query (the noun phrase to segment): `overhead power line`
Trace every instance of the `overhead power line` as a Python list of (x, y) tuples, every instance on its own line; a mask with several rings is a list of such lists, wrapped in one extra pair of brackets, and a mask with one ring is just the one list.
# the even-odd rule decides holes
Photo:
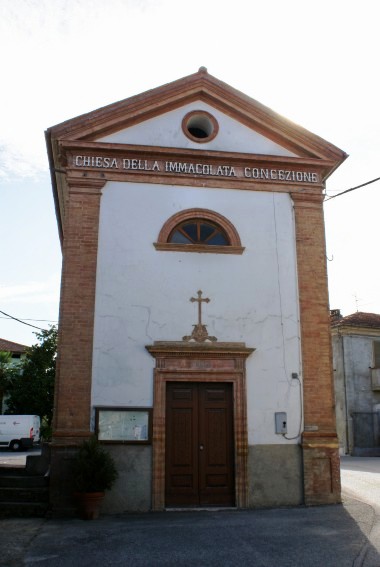
[(379, 180), (380, 180), (380, 177), (379, 177), (372, 180), (354, 187), (341, 192), (335, 195), (329, 197), (324, 201), (328, 201), (339, 196), (365, 186), (373, 183)]
[[(25, 321), (32, 321), (53, 323), (56, 324), (57, 322), (57, 320), (36, 319), (30, 318), (23, 318), (20, 320)], [(6, 316), (0, 316), (0, 319), (7, 319), (10, 317)]]
[(48, 329), (46, 329), (42, 328), (31, 324), (24, 321), (11, 315), (4, 312), (0, 310), (0, 313), (11, 319), (28, 326), (38, 329), (43, 331)]

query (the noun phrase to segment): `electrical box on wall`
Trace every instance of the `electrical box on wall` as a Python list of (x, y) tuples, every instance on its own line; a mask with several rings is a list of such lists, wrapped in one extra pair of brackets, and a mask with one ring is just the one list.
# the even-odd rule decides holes
[(286, 434), (287, 432), (287, 416), (286, 412), (276, 412), (275, 415), (275, 433), (278, 434)]

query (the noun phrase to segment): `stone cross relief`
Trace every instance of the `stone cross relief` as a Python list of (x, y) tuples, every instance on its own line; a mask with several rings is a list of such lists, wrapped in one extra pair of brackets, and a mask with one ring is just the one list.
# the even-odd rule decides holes
[(198, 302), (198, 323), (192, 326), (194, 327), (191, 335), (183, 337), (183, 341), (190, 342), (204, 342), (209, 341), (214, 342), (218, 339), (214, 336), (209, 336), (206, 326), (202, 324), (202, 303), (209, 303), (211, 299), (207, 298), (202, 298), (202, 291), (198, 290), (197, 294), (198, 298), (192, 297), (190, 299), (191, 303)]

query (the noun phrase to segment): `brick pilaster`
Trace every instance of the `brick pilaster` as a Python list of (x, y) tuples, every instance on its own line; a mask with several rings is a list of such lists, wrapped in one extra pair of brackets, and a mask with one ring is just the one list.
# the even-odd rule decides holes
[(338, 445), (336, 433), (335, 410), (332, 367), (332, 353), (330, 329), (326, 258), (323, 209), (323, 196), (300, 193), (293, 193), (292, 197), (294, 202), (300, 311), (301, 339), (303, 367), (304, 420), (304, 432), (302, 441), (304, 468), (304, 491), (306, 504), (320, 504), (340, 501), (340, 479)]
[(80, 178), (72, 181), (68, 180), (69, 192), (65, 207), (63, 254), (57, 364), (53, 421), (53, 434), (51, 451), (50, 497), (53, 514), (73, 514), (74, 510), (71, 464), (75, 451), (74, 445), (90, 435), (91, 386), (94, 314), (99, 217), (101, 190), (106, 181), (97, 179)]
[(53, 427), (53, 444), (65, 445), (76, 439), (85, 437), (90, 434), (91, 385), (94, 315), (98, 235), (101, 188), (105, 185), (105, 180), (83, 178), (68, 180), (69, 194), (66, 206), (64, 229), (63, 256), (57, 370)]

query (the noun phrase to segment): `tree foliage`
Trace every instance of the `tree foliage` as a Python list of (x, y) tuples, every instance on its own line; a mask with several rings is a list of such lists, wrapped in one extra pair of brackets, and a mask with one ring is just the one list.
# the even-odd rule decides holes
[(57, 328), (53, 326), (48, 330), (44, 330), (40, 333), (35, 333), (39, 342), (27, 349), (25, 357), (17, 367), (7, 371), (7, 383), (5, 389), (7, 396), (6, 402), (8, 409), (7, 414), (32, 414), (39, 415), (46, 426), (50, 427), (52, 419), (54, 395), (55, 367), (57, 348)]
[(6, 351), (0, 351), (0, 389), (2, 389), (6, 387), (8, 379), (8, 368), (12, 358), (11, 353)]
[(9, 366), (11, 362), (12, 357), (10, 352), (4, 351), (0, 351), (0, 414), (2, 411), (2, 406), (3, 396), (8, 384)]

